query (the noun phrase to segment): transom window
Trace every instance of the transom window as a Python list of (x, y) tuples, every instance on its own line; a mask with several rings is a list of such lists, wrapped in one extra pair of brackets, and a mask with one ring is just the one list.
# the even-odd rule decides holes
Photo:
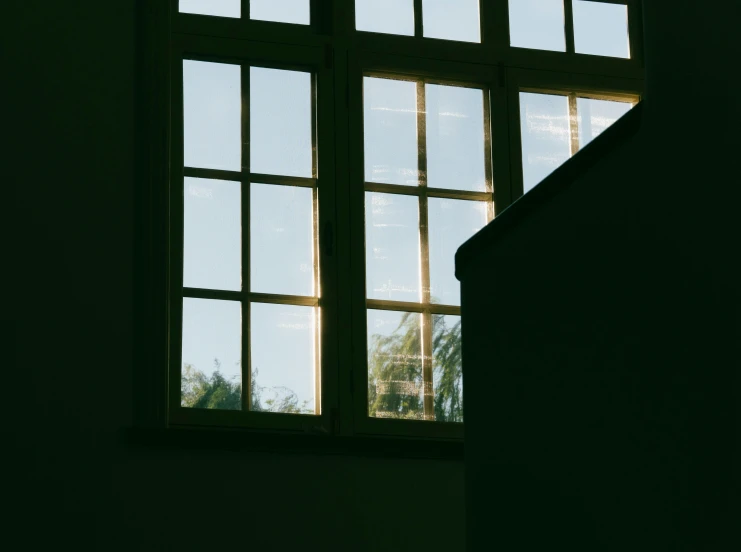
[[(341, 2), (310, 0), (171, 0), (156, 29), (168, 44), (156, 70), (166, 111), (160, 115), (168, 146), (158, 150), (169, 169), (160, 176), (168, 264), (168, 309), (167, 424), (178, 426), (223, 426), (347, 435), (358, 434), (460, 439), (464, 420), (461, 300), (453, 259), (458, 247), (638, 102), (643, 88), (639, 2), (561, 0), (360, 0)], [(507, 291), (482, 288), (481, 294)]]

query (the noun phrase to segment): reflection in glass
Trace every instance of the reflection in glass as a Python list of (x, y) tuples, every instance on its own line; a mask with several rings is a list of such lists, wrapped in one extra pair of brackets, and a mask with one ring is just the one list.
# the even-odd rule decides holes
[(312, 307), (257, 303), (252, 303), (250, 309), (250, 345), (252, 379), (251, 410), (273, 412), (308, 414), (317, 413), (315, 397), (318, 372), (315, 368), (316, 324), (316, 309)]
[(585, 98), (577, 98), (577, 106), (579, 137), (579, 141), (580, 147), (583, 147), (600, 134), (631, 109), (632, 105), (628, 102), (601, 100)]
[(230, 301), (183, 298), (181, 397), (181, 407), (236, 410), (241, 410), (241, 303)]
[(570, 140), (568, 98), (564, 96), (528, 93), (520, 93), (521, 138), (522, 142), (523, 192), (527, 192), (571, 156)]
[(432, 315), (433, 325), (433, 380), (435, 420), (447, 422), (463, 422), (463, 403), (461, 337), (461, 317), (452, 315)]
[(411, 196), (366, 192), (365, 230), (366, 244), (366, 286), (368, 298), (417, 302), (421, 300), (420, 283), (420, 251), (418, 198)]
[(575, 51), (579, 53), (624, 58), (630, 58), (629, 47), (628, 18), (627, 5), (574, 0), (573, 6)]
[(240, 66), (228, 64), (183, 60), (184, 125), (184, 162), (186, 166), (191, 167), (237, 171), (241, 170), (241, 125)]
[(236, 182), (185, 177), (184, 182), (184, 261), (183, 283), (185, 287), (239, 291), (241, 287), (241, 256), (240, 183)]
[(368, 310), (368, 400), (369, 416), (382, 418), (424, 419), (424, 398), (426, 389), (429, 395), (432, 391), (431, 386), (425, 386), (423, 382), (423, 370), (421, 332), (422, 315), (417, 313), (376, 310)]
[(250, 267), (251, 275), (250, 284), (252, 292), (314, 296), (313, 224), (313, 214), (312, 189), (288, 186), (258, 184), (252, 183), (251, 187), (250, 208)]
[(257, 20), (309, 25), (310, 23), (310, 0), (250, 0), (250, 19)]
[(463, 243), (487, 223), (487, 206), (485, 202), (433, 198), (429, 198), (428, 216), (429, 236), (430, 265), (431, 303), (460, 306), (460, 285), (455, 276), (455, 252)]
[(216, 1), (210, 0), (179, 0), (179, 13), (185, 13), (206, 15), (237, 18), (241, 18), (241, 4), (240, 0), (220, 0)]
[(422, 6), (424, 37), (470, 42), (480, 42), (479, 4), (479, 0), (423, 0)]
[(418, 185), (417, 101), (416, 82), (366, 77), (363, 82), (365, 157), (365, 181), (370, 182), (378, 182), (407, 185)]
[(356, 30), (410, 36), (414, 36), (414, 13), (413, 0), (355, 0)]
[(486, 191), (485, 154), (484, 95), (482, 90), (461, 87), (426, 84), (425, 89), (427, 116), (426, 142), (427, 152), (427, 186), (460, 190)]
[(250, 67), (250, 169), (252, 173), (307, 177), (313, 177), (312, 138), (311, 74), (304, 72), (272, 69), (257, 67)]
[(510, 42), (511, 46), (525, 48), (558, 51), (565, 51), (565, 34), (563, 0), (509, 0), (509, 14)]

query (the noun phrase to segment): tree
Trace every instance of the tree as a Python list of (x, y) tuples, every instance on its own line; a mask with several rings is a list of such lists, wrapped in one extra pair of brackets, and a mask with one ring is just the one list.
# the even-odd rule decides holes
[(417, 313), (405, 313), (402, 317), (399, 326), (393, 334), (388, 336), (377, 334), (371, 336), (369, 346), (369, 378), (368, 382), (369, 404), (369, 415), (377, 417), (387, 417), (407, 419), (424, 419), (424, 396), (433, 394), (434, 416), (435, 421), (463, 422), (460, 319), (451, 326), (446, 322), (446, 316), (432, 315), (433, 327), (434, 386), (423, 384), (423, 368), (421, 355), (421, 335)]
[[(209, 377), (189, 363), (184, 365), (181, 380), (181, 403), (182, 407), (229, 410), (241, 410), (242, 392), (241, 383), (230, 381), (220, 372), (221, 364), (218, 359), (214, 359), (214, 370)], [(297, 394), (289, 388), (281, 386), (268, 388), (259, 385), (257, 377), (259, 372), (256, 367), (252, 372), (252, 389), (250, 411), (312, 414), (309, 400), (300, 403)], [(269, 398), (263, 399), (265, 393), (269, 394)]]
[[(446, 322), (447, 316), (432, 315), (433, 329), (434, 385), (424, 385), (421, 352), (421, 338), (417, 314), (405, 312), (396, 331), (390, 336), (376, 334), (371, 336), (368, 356), (369, 368), (368, 391), (370, 416), (409, 419), (424, 419), (424, 394), (433, 394), (434, 416), (435, 421), (463, 422), (461, 351), (461, 327), (460, 318), (452, 326)], [(184, 365), (181, 382), (181, 403), (183, 407), (234, 410), (241, 410), (242, 383), (230, 381), (220, 372), (221, 363), (214, 358), (214, 370), (209, 377), (189, 363)], [(298, 395), (287, 386), (265, 387), (259, 385), (259, 372), (256, 367), (252, 372), (252, 393), (250, 399), (250, 411), (313, 414), (310, 401), (299, 401)]]

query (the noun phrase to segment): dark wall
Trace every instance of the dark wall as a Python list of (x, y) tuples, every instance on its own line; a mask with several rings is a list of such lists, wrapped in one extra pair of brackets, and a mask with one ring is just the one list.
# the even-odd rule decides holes
[(523, 219), (474, 264), (463, 281), (463, 320), (466, 414), (467, 540), (470, 550), (738, 550), (738, 414), (741, 329), (739, 325), (739, 162), (739, 107), (731, 83), (739, 48), (732, 3), (645, 2), (647, 93), (641, 130), (540, 210)]
[(3, 317), (15, 342), (5, 393), (11, 405), (3, 426), (6, 502), (12, 514), (7, 526), (17, 530), (19, 549), (37, 549), (41, 543), (80, 549), (203, 550), (209, 547), (272, 550), (463, 550), (464, 533), (463, 462), (235, 452), (127, 446), (121, 439), (121, 430), (131, 426), (135, 398), (132, 394), (134, 174), (135, 130), (135, 2), (122, 0), (80, 2), (14, 1), (3, 4), (3, 56), (11, 67), (4, 81), (9, 144), (3, 164), (11, 168), (9, 248), (18, 247), (18, 261), (7, 265), (16, 286), (9, 292), (12, 308)]

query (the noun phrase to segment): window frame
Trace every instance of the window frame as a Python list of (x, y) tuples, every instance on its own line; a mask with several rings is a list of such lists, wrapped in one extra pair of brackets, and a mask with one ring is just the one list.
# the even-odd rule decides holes
[[(463, 438), (463, 424), (445, 422), (373, 418), (368, 415), (367, 324), (368, 309), (394, 310), (422, 313), (425, 326), (430, 324), (432, 314), (450, 314), (460, 316), (460, 308), (447, 305), (436, 305), (423, 301), (415, 303), (366, 299), (365, 206), (366, 192), (394, 193), (406, 196), (420, 198), (420, 228), (422, 235), (421, 267), (423, 282), (429, 279), (429, 267), (425, 268), (430, 258), (425, 259), (425, 216), (421, 206), (430, 197), (467, 198), (488, 201), (488, 222), (494, 218), (493, 166), (498, 163), (492, 158), (491, 136), (493, 128), (502, 118), (502, 113), (493, 114), (492, 110), (497, 103), (489, 99), (498, 92), (498, 68), (466, 63), (410, 59), (401, 56), (371, 52), (356, 52), (349, 61), (348, 83), (349, 89), (350, 164), (351, 170), (349, 183), (351, 224), (349, 232), (353, 246), (345, 258), (350, 260), (349, 271), (353, 288), (351, 300), (352, 307), (353, 347), (352, 368), (356, 400), (353, 407), (356, 432), (367, 434), (448, 438)], [(364, 76), (382, 76), (421, 83), (435, 83), (465, 86), (481, 89), (484, 93), (484, 120), (489, 132), (482, 145), (488, 149), (486, 164), (487, 191), (475, 192), (440, 190), (428, 195), (427, 186), (404, 186), (392, 184), (374, 184), (365, 182), (363, 102), (363, 80)], [(428, 351), (431, 347), (428, 330), (423, 328), (424, 364), (432, 363)], [(501, 164), (506, 162), (506, 152), (497, 152)], [(424, 135), (418, 133), (418, 143), (424, 140)], [(431, 366), (425, 366), (425, 370), (431, 370)]]
[[(138, 196), (142, 245), (138, 255), (139, 321), (135, 373), (137, 425), (148, 427), (219, 427), (274, 431), (460, 441), (464, 424), (372, 418), (368, 416), (367, 381), (364, 197), (363, 179), (362, 78), (366, 71), (438, 80), (442, 83), (473, 84), (488, 88), (490, 163), (492, 214), (497, 215), (522, 195), (519, 92), (576, 92), (594, 97), (639, 100), (644, 90), (641, 0), (592, 0), (627, 5), (630, 58), (612, 58), (574, 53), (572, 0), (564, 0), (566, 53), (510, 47), (507, 0), (479, 0), (481, 43), (467, 43), (434, 38), (397, 36), (355, 30), (354, 1), (311, 0), (311, 26), (249, 20), (247, 0), (242, 0), (242, 19), (178, 13), (178, 0), (162, 3), (145, 4), (139, 19), (144, 31), (140, 68), (146, 95), (140, 98), (140, 113), (144, 113), (147, 144), (141, 148), (142, 183)], [(323, 171), (318, 204), (331, 224), (332, 255), (320, 242), (321, 288), (322, 413), (318, 416), (256, 412), (182, 411), (171, 388), (180, 371), (180, 319), (173, 302), (182, 304), (182, 248), (171, 228), (183, 216), (174, 197), (183, 185), (181, 121), (177, 123), (178, 104), (175, 98), (179, 82), (182, 90), (182, 55), (187, 51), (204, 57), (237, 60), (244, 64), (312, 67), (324, 92), (317, 95), (317, 144), (332, 144), (319, 149)], [(415, 0), (415, 35), (421, 35), (421, 0)], [(318, 229), (322, 242), (331, 238), (324, 228)]]
[[(169, 260), (176, 269), (170, 271), (170, 313), (169, 390), (180, 390), (181, 376), (182, 303), (184, 297), (233, 300), (241, 302), (242, 322), (242, 372), (243, 406), (248, 402), (251, 390), (250, 337), (250, 306), (253, 302), (310, 306), (321, 309), (321, 333), (316, 338), (320, 344), (335, 340), (336, 325), (332, 321), (336, 309), (335, 256), (331, 250), (319, 247), (318, 236), (320, 228), (326, 224), (334, 225), (335, 202), (333, 161), (334, 155), (332, 126), (315, 124), (320, 118), (332, 113), (335, 104), (331, 70), (326, 67), (323, 48), (277, 45), (193, 35), (178, 35), (171, 40), (171, 65), (172, 77), (171, 110), (170, 246)], [(320, 278), (321, 297), (276, 295), (252, 292), (249, 288), (250, 247), (249, 240), (249, 187), (251, 183), (282, 184), (291, 185), (290, 180), (313, 181), (315, 276)], [(245, 171), (249, 164), (249, 68), (255, 66), (304, 71), (312, 73), (313, 130), (315, 143), (313, 178), (298, 178), (253, 174)], [(183, 182), (186, 177), (217, 178), (240, 183), (242, 203), (241, 263), (244, 290), (230, 291), (185, 288), (182, 281), (183, 229)], [(189, 59), (228, 63), (241, 65), (242, 139), (242, 170), (238, 172), (185, 167), (183, 156), (183, 61)], [(248, 410), (234, 411), (182, 408), (179, 392), (170, 392), (168, 408), (170, 424), (180, 426), (204, 426), (237, 427), (329, 433), (331, 429), (331, 414), (337, 409), (331, 398), (336, 396), (336, 360), (332, 347), (320, 347), (320, 389), (324, 391), (317, 397), (322, 413), (314, 416), (261, 412)]]

